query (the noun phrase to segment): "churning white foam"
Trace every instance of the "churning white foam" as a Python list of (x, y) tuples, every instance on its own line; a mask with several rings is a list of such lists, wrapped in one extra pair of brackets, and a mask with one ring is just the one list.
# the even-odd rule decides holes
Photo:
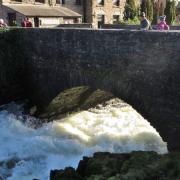
[[(49, 173), (51, 169), (59, 169), (68, 166), (77, 167), (79, 160), (85, 155), (91, 155), (95, 152), (99, 151), (120, 152), (130, 152), (135, 150), (154, 151), (161, 153), (167, 153), (167, 148), (166, 143), (162, 141), (162, 139), (153, 127), (134, 110), (133, 110), (131, 106), (120, 107), (112, 107), (111, 106), (101, 109), (95, 109), (88, 111), (83, 111), (69, 116), (63, 119), (46, 124), (44, 124), (41, 128), (35, 129), (29, 127), (22, 122), (23, 116), (21, 113), (15, 114), (4, 110), (0, 112), (0, 140), (1, 144), (0, 153), (0, 176), (8, 180), (32, 180), (33, 178), (37, 178), (41, 180), (49, 180)], [(8, 168), (8, 162), (12, 162), (12, 166)], [(32, 117), (26, 117), (27, 119)]]

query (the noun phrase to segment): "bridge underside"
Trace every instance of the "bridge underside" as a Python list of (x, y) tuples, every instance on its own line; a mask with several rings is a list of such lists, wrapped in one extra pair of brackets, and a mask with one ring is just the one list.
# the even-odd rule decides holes
[[(20, 30), (14, 30), (17, 35), (16, 43), (21, 42), (15, 47), (19, 47), (21, 52), (10, 49), (9, 52), (12, 56), (6, 54), (3, 50), (3, 46), (8, 46), (8, 42), (13, 44), (12, 40), (7, 35), (1, 34), (1, 40), (6, 40), (0, 42), (0, 53), (5, 55), (1, 60), (0, 68), (6, 69), (8, 63), (13, 75), (9, 76), (9, 70), (3, 71), (5, 75), (0, 77), (1, 84), (8, 84), (7, 88), (3, 86), (5, 90), (0, 92), (0, 97), (8, 97), (0, 100), (0, 104), (21, 96), (22, 92), (24, 96), (29, 98), (31, 102), (40, 106), (45, 106), (60, 92), (68, 88), (85, 85), (105, 90), (124, 100), (131, 105), (155, 127), (160, 134), (164, 141), (168, 142), (168, 147), (170, 151), (180, 150), (180, 125), (179, 121), (180, 115), (180, 50), (180, 32), (132, 31), (113, 30), (53, 29), (22, 29)], [(19, 85), (16, 91), (5, 91), (13, 84)], [(11, 83), (4, 83), (9, 80)], [(17, 62), (13, 61), (14, 57)]]

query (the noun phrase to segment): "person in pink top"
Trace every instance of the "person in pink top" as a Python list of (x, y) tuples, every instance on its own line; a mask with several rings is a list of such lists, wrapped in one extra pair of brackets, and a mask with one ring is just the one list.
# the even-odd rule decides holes
[(167, 25), (166, 20), (166, 16), (164, 15), (162, 16), (160, 16), (160, 23), (158, 25), (157, 29), (160, 30), (169, 30), (169, 25)]

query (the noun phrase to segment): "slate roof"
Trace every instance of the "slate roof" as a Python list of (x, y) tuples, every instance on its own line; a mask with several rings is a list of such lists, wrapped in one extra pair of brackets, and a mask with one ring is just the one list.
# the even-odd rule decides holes
[(7, 5), (3, 5), (6, 7), (22, 14), (26, 16), (33, 17), (37, 16), (40, 17), (80, 17), (83, 16), (67, 8), (59, 6), (55, 6), (41, 5), (28, 5), (16, 4), (5, 4)]

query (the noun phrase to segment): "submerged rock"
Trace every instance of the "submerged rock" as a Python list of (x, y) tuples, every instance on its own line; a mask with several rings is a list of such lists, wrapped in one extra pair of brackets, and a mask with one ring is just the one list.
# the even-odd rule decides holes
[(72, 180), (133, 180), (180, 180), (180, 153), (171, 153), (163, 155), (159, 155), (154, 152), (145, 152), (140, 151), (136, 152), (122, 154), (103, 153), (95, 153), (93, 157), (85, 157), (80, 161), (77, 169), (69, 168), (64, 169), (66, 170), (59, 170), (51, 171), (51, 175), (50, 180), (69, 180), (73, 177), (75, 178)]
[(17, 160), (12, 159), (10, 160), (6, 163), (7, 168), (10, 169), (14, 168), (17, 162)]

